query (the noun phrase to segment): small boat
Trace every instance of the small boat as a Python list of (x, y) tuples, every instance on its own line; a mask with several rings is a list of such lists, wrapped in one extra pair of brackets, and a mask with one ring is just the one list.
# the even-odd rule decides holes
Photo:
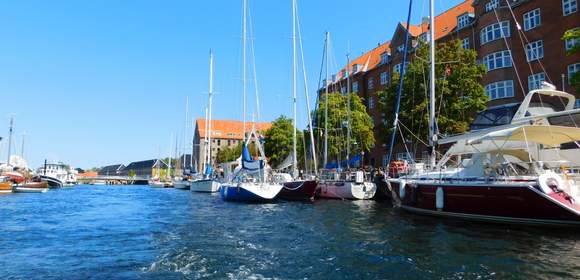
[(21, 184), (18, 184), (14, 186), (14, 192), (17, 193), (44, 193), (48, 191), (49, 190), (47, 181), (42, 181), (40, 182), (25, 182)]
[(318, 182), (314, 180), (301, 180), (297, 181), (286, 182), (283, 184), (283, 188), (280, 192), (278, 198), (285, 200), (310, 201), (314, 201), (320, 192), (320, 188), (318, 186)]
[(173, 185), (175, 189), (189, 190), (190, 188), (191, 182), (187, 179), (185, 178), (181, 180), (174, 180)]
[(12, 183), (13, 182), (8, 181), (8, 177), (0, 177), (0, 194), (6, 194), (11, 193), (13, 192)]
[(219, 191), (220, 187), (220, 183), (217, 181), (213, 179), (199, 179), (201, 180), (196, 180), (191, 183), (191, 191), (198, 192), (214, 193)]
[(356, 171), (354, 180), (349, 172), (347, 173), (345, 178), (341, 179), (338, 173), (326, 175), (335, 175), (334, 178), (327, 178), (327, 180), (321, 179), (318, 184), (320, 189), (320, 197), (323, 198), (357, 200), (364, 200), (371, 199), (375, 196), (377, 189), (376, 184), (375, 184), (364, 179), (364, 171)]
[(164, 188), (168, 187), (168, 183), (164, 181), (162, 181), (158, 179), (154, 179), (149, 181), (149, 185), (154, 188)]

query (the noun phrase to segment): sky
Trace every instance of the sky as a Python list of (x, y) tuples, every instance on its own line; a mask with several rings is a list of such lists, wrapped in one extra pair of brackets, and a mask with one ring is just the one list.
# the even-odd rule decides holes
[[(0, 145), (0, 163), (7, 160), (9, 118), (14, 117), (13, 154), (20, 154), (24, 139), (24, 155), (32, 169), (40, 167), (45, 159), (65, 162), (75, 167), (88, 168), (168, 156), (178, 146), (180, 151), (186, 150), (185, 140), (195, 118), (203, 118), (207, 99), (209, 79), (209, 49), (215, 55), (213, 119), (242, 119), (242, 87), (241, 0), (214, 0), (210, 1), (180, 0), (7, 0), (0, 3), (0, 137), (5, 138)], [(330, 69), (335, 72), (346, 63), (347, 52), (353, 58), (390, 39), (398, 22), (405, 21), (408, 0), (309, 0), (298, 2), (307, 77), (312, 107), (319, 81), (325, 32), (329, 30), (331, 38)], [(254, 56), (249, 52), (248, 60), (255, 60), (255, 77), (250, 62), (248, 79), (247, 120), (271, 121), (281, 115), (292, 116), (292, 21), (290, 0), (255, 0), (250, 3)], [(303, 81), (299, 81), (297, 121), (304, 127), (307, 122)], [(413, 22), (418, 23), (428, 12), (428, 0), (414, 0)], [(436, 0), (437, 14), (457, 4), (461, 0)], [(260, 109), (256, 110), (255, 79), (257, 83)], [(186, 98), (189, 98), (189, 117), (186, 125)]]

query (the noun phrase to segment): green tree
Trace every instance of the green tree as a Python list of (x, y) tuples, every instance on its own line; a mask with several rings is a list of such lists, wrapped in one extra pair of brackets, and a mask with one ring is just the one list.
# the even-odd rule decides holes
[[(471, 49), (463, 49), (460, 42), (456, 40), (436, 46), (436, 65), (435, 69), (436, 83), (436, 115), (438, 127), (440, 134), (455, 134), (467, 131), (477, 112), (485, 109), (488, 99), (483, 87), (479, 82), (486, 72), (485, 67), (476, 62), (477, 53)], [(429, 45), (421, 44), (415, 52), (414, 59), (408, 66), (404, 78), (399, 119), (412, 133), (424, 141), (428, 139), (429, 103)], [(392, 78), (391, 84), (383, 91), (378, 92), (380, 110), (386, 114), (384, 127), (390, 129), (393, 122), (397, 91), (400, 75), (396, 74)], [(407, 139), (416, 140), (406, 129), (401, 130)], [(388, 129), (379, 130), (382, 139), (386, 139)]]
[[(368, 113), (361, 97), (354, 93), (350, 93), (350, 114), (351, 124), (350, 122), (351, 136), (350, 143), (347, 143), (347, 129), (349, 125), (347, 121), (348, 109), (348, 96), (337, 93), (328, 93), (328, 151), (329, 161), (338, 158), (345, 158), (348, 144), (350, 147), (351, 155), (369, 151), (373, 146), (375, 142), (372, 119)], [(325, 100), (326, 96), (324, 93), (320, 95), (320, 100), (318, 108), (314, 113), (317, 130), (315, 134), (315, 140), (318, 144), (318, 148), (319, 154), (323, 154), (323, 148), (325, 121)]]
[(136, 176), (136, 172), (134, 170), (130, 170), (128, 173), (128, 176), (131, 177), (135, 177)]
[[(272, 124), (271, 128), (265, 132), (265, 142), (264, 147), (266, 156), (269, 158), (269, 164), (275, 168), (277, 166), (281, 163), (292, 153), (293, 145), (293, 128), (292, 119), (284, 116), (279, 116)], [(303, 165), (300, 159), (303, 159), (303, 141), (302, 132), (297, 130), (297, 153), (298, 155), (297, 160), (299, 165)]]
[[(566, 53), (568, 56), (573, 55), (579, 52), (580, 52), (580, 28), (575, 28), (565, 32), (563, 38), (562, 36), (562, 40), (566, 41), (569, 40), (575, 40), (575, 43)], [(577, 91), (580, 91), (580, 71), (578, 71), (568, 78), (571, 85), (575, 87)]]
[[(239, 158), (241, 155), (243, 144), (244, 143), (239, 143), (239, 144), (230, 148), (223, 148), (219, 150), (216, 156), (216, 162), (217, 164), (229, 162), (233, 161)], [(256, 146), (251, 143), (249, 145), (249, 150), (251, 155), (256, 156), (258, 155), (255, 147)]]

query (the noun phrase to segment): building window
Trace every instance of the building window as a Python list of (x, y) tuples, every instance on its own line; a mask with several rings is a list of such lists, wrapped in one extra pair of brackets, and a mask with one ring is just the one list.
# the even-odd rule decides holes
[(573, 47), (579, 44), (580, 44), (580, 39), (576, 38), (572, 38), (574, 39), (569, 39), (565, 41), (565, 47), (566, 51), (568, 51), (572, 50)]
[(545, 73), (541, 72), (543, 73), (539, 73), (528, 76), (528, 83), (529, 91), (540, 89), (542, 84), (545, 80)]
[(542, 39), (538, 41), (535, 41), (531, 43), (526, 45), (526, 51), (527, 61), (532, 61), (537, 60), (543, 58), (544, 54), (543, 43)]
[(485, 27), (481, 30), (480, 37), (481, 43), (479, 44), (483, 45), (489, 42), (502, 38), (510, 37), (510, 25), (509, 21), (505, 21), (498, 23), (489, 25)]
[(380, 84), (382, 85), (386, 85), (388, 82), (388, 73), (386, 72), (382, 72), (380, 75)]
[(508, 80), (504, 81), (501, 81), (489, 84), (485, 87), (486, 94), (487, 94), (490, 100), (494, 100), (499, 99), (513, 97), (514, 93), (513, 80)]
[(341, 92), (342, 94), (346, 94), (347, 92), (347, 87), (346, 86), (342, 86), (341, 88)]
[(578, 8), (577, 5), (577, 0), (563, 0), (562, 2), (563, 8), (563, 12), (564, 16), (567, 16), (573, 13), (577, 12)]
[(483, 60), (484, 65), (487, 67), (487, 71), (490, 71), (501, 68), (512, 67), (512, 65), (511, 54), (509, 50), (505, 50), (507, 51), (502, 51), (490, 54), (484, 57)]
[[(398, 65), (397, 63), (394, 67), (393, 71), (399, 73), (401, 73), (401, 69), (402, 71), (401, 66), (402, 65), (400, 62)], [(408, 66), (409, 62), (408, 61), (405, 65), (405, 72)]]
[(372, 77), (368, 79), (367, 82), (367, 86), (369, 90), (374, 88), (374, 80)]
[(430, 36), (428, 32), (424, 32), (419, 35), (419, 40), (423, 42), (429, 42), (429, 40)]
[(461, 29), (465, 27), (469, 24), (469, 14), (467, 13), (465, 13), (461, 15), (457, 18), (458, 25), (457, 26), (458, 29)]
[(465, 37), (462, 41), (462, 48), (465, 49), (469, 49), (470, 47), (470, 41), (468, 37), (466, 39)]
[(397, 51), (401, 53), (404, 51), (404, 45), (404, 44), (397, 47)]
[(488, 12), (489, 12), (499, 7), (499, 0), (492, 0), (487, 3), (486, 3), (485, 7), (485, 11)]
[(575, 63), (577, 64), (568, 65), (568, 83), (570, 84), (572, 78), (574, 74), (579, 72), (580, 70), (580, 63)]
[(352, 83), (352, 91), (356, 93), (360, 92), (359, 91), (359, 85), (357, 81), (356, 81)]
[(381, 64), (385, 64), (388, 63), (389, 57), (389, 53), (385, 53), (387, 52), (381, 54)]
[(523, 17), (524, 21), (524, 30), (527, 31), (536, 27), (540, 25), (541, 23), (540, 10), (539, 8), (526, 13), (525, 13)]
[(357, 64), (353, 64), (352, 67), (352, 72), (353, 74), (359, 71), (359, 65)]
[(369, 96), (368, 101), (368, 108), (370, 109), (374, 109), (375, 106), (374, 99), (372, 96)]
[(217, 140), (217, 145), (220, 146), (221, 146), (221, 140)]

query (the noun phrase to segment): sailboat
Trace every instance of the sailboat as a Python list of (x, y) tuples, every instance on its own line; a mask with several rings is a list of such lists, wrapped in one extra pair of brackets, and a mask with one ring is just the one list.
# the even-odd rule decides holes
[[(365, 178), (365, 172), (361, 170), (353, 172), (349, 171), (340, 173), (325, 168), (321, 173), (318, 185), (320, 189), (319, 195), (323, 198), (336, 199), (361, 200), (371, 199), (375, 196), (377, 188), (375, 183), (371, 182)], [(327, 31), (325, 40), (326, 42), (325, 47), (326, 73), (325, 96), (325, 118), (324, 141), (324, 167), (328, 168), (328, 115), (329, 73), (329, 65), (328, 52), (330, 41), (330, 35)], [(349, 100), (348, 111), (347, 118), (348, 116), (347, 136), (350, 137), (350, 82), (347, 80), (347, 92)], [(347, 166), (350, 167), (349, 159), (350, 149), (350, 139), (347, 139)], [(347, 61), (347, 79), (350, 78), (350, 61)], [(338, 169), (340, 169), (340, 163), (338, 163)]]
[(213, 54), (210, 50), (210, 75), (209, 90), (207, 119), (206, 120), (207, 124), (207, 128), (206, 135), (207, 136), (205, 148), (205, 163), (204, 178), (191, 182), (190, 190), (196, 192), (204, 192), (213, 193), (219, 191), (220, 183), (212, 177), (213, 172), (212, 167), (211, 143), (212, 127), (212, 113), (213, 81)]
[[(292, 79), (293, 101), (293, 149), (291, 155), (291, 161), (292, 173), (288, 176), (291, 180), (283, 179), (283, 188), (279, 194), (279, 199), (290, 200), (313, 201), (317, 195), (318, 191), (318, 182), (315, 180), (306, 180), (298, 178), (297, 161), (297, 128), (296, 124), (297, 114), (297, 61), (296, 30), (299, 25), (297, 21), (297, 7), (296, 0), (292, 0), (293, 32), (292, 42), (293, 48), (293, 62)], [(311, 151), (314, 162), (314, 169), (317, 173), (316, 155), (313, 137), (312, 125), (309, 126), (311, 141)], [(309, 97), (307, 87), (305, 86), (307, 110), (310, 113), (309, 102)], [(309, 113), (309, 124), (312, 124), (311, 117)], [(306, 85), (306, 74), (304, 70), (304, 80)], [(301, 36), (300, 37), (300, 45), (302, 49)], [(304, 60), (302, 57), (302, 61), (304, 64)]]
[[(177, 163), (180, 164), (180, 168), (176, 169), (176, 173), (174, 178), (173, 183), (175, 189), (187, 190), (191, 189), (190, 188), (191, 183), (188, 172), (186, 172), (186, 160), (187, 156), (182, 153), (182, 157), (181, 162), (178, 158)], [(188, 115), (189, 109), (189, 98), (186, 98), (185, 115), (185, 123), (184, 138), (187, 139), (188, 131), (188, 123), (189, 119)], [(181, 170), (178, 174), (177, 170)]]
[[(246, 62), (246, 26), (248, 10), (247, 4), (247, 0), (243, 0), (243, 28), (242, 32), (243, 62), (243, 76), (242, 80), (243, 102), (243, 125), (244, 143), (242, 149), (242, 153), (239, 159), (241, 163), (230, 182), (222, 184), (220, 188), (220, 195), (222, 199), (226, 201), (245, 202), (269, 202), (275, 199), (282, 189), (282, 184), (273, 181), (270, 175), (271, 169), (267, 163), (259, 137), (254, 126), (248, 138), (246, 139)], [(249, 153), (248, 145), (252, 140), (260, 154), (260, 158), (255, 161)]]
[[(542, 160), (542, 150), (550, 149), (558, 153), (562, 144), (580, 141), (580, 128), (573, 126), (565, 126), (561, 123), (552, 124), (563, 116), (573, 118), (569, 111), (555, 113), (552, 108), (537, 108), (537, 104), (530, 105), (531, 95), (546, 93), (561, 96), (566, 96), (549, 88), (531, 92), (521, 105), (510, 124), (445, 138), (438, 142), (442, 144), (454, 144), (438, 162), (435, 156), (434, 142), (437, 141), (435, 127), (435, 40), (431, 40), (430, 117), (430, 138), (432, 139), (431, 170), (417, 174), (413, 174), (387, 180), (395, 205), (406, 211), (418, 214), (491, 222), (549, 226), (580, 226), (580, 200), (577, 181), (561, 164), (559, 168), (552, 168)], [(434, 38), (434, 0), (430, 4), (430, 38)], [(395, 125), (398, 120), (395, 114)]]

